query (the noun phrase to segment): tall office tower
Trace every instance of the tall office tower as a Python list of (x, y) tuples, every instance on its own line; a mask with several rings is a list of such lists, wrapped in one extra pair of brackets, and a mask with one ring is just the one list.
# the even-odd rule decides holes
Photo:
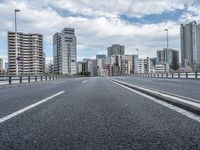
[(107, 48), (107, 56), (109, 57), (110, 56), (119, 54), (120, 55), (124, 55), (125, 53), (124, 46), (123, 45), (116, 44), (112, 45), (112, 46)]
[(0, 58), (0, 74), (3, 74), (3, 60), (4, 59)]
[(167, 63), (171, 69), (176, 70), (179, 68), (179, 51), (172, 49), (166, 49), (165, 47), (165, 49), (157, 51), (157, 57), (159, 64), (165, 64)]
[(194, 21), (187, 24), (181, 24), (180, 30), (181, 32), (181, 55), (182, 67), (190, 67), (194, 70), (192, 71), (200, 71), (200, 25), (196, 25), (198, 24)]
[(77, 73), (77, 54), (76, 41), (75, 30), (72, 28), (65, 28), (60, 32), (62, 33), (56, 33), (53, 37), (53, 57), (54, 69), (54, 73), (61, 74), (65, 74), (72, 75)]
[[(17, 33), (17, 46), (18, 56), (16, 56), (15, 34), (15, 32), (8, 32), (8, 71), (10, 75), (39, 75), (43, 74), (43, 63), (44, 65), (43, 58), (43, 36), (40, 34), (35, 34), (27, 33), (29, 34), (21, 33)], [(17, 69), (18, 68), (18, 72), (17, 74)], [(16, 60), (18, 60), (17, 63), (16, 62)], [(17, 64), (18, 67), (17, 68), (16, 65)]]

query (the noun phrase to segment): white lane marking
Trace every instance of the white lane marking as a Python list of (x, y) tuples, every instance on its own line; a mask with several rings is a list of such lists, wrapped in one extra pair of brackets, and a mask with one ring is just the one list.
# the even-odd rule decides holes
[(62, 92), (57, 93), (38, 102), (28, 106), (13, 113), (2, 118), (0, 118), (0, 123), (2, 123), (18, 115), (19, 115), (24, 112), (37, 106), (55, 97), (63, 93), (64, 93), (64, 91), (60, 91)]
[(164, 93), (160, 93), (159, 91), (153, 90), (146, 88), (130, 84), (129, 84), (126, 82), (119, 81), (117, 80), (112, 80), (114, 81), (127, 84), (128, 85), (141, 89), (155, 94), (170, 98), (175, 100), (181, 102), (194, 106), (200, 108), (200, 105), (199, 100), (194, 100), (193, 98), (193, 101), (185, 100), (179, 97), (174, 97), (176, 96), (166, 94)]
[(88, 80), (84, 80), (84, 81), (81, 82), (83, 83), (88, 82), (86, 81)]
[(125, 86), (120, 84), (113, 81), (112, 82), (127, 89), (138, 94), (151, 100), (164, 106), (181, 114), (196, 121), (200, 123), (200, 116), (198, 116), (186, 110), (180, 108), (168, 103), (155, 98), (140, 92)]
[[(112, 79), (111, 80), (127, 84), (128, 85), (132, 86), (145, 90), (158, 94), (159, 93), (161, 95), (163, 95), (167, 97), (175, 99), (179, 101), (185, 102), (185, 103), (191, 104), (189, 101), (192, 101), (196, 103), (191, 103), (193, 104), (192, 105), (196, 106), (198, 105), (200, 108), (200, 100), (199, 100), (192, 98), (187, 97), (179, 95), (176, 95), (176, 94), (163, 91), (156, 89), (152, 89), (148, 87), (141, 86), (137, 86), (132, 84), (127, 83), (126, 81), (124, 82), (118, 80)], [(186, 100), (187, 100), (187, 102), (185, 101)], [(184, 101), (183, 99), (184, 99), (185, 99)], [(197, 102), (198, 104), (196, 104)]]

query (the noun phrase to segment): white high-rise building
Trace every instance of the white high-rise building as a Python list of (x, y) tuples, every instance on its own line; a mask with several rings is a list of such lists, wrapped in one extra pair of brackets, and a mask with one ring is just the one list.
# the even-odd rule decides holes
[(77, 56), (76, 39), (75, 32), (73, 28), (64, 28), (61, 33), (56, 33), (53, 37), (53, 57), (54, 69), (54, 73), (61, 74), (65, 74), (72, 75), (77, 73)]

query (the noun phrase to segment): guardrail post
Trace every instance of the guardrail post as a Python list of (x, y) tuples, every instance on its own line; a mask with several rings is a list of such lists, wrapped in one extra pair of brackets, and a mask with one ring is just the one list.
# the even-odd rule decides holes
[(196, 71), (195, 73), (195, 79), (199, 78), (198, 77), (198, 73)]
[(188, 79), (188, 72), (186, 72), (186, 79)]
[(30, 84), (30, 76), (28, 76), (28, 81)]
[(45, 76), (45, 80), (47, 81), (47, 76)]
[(22, 84), (22, 76), (20, 76), (20, 84)]
[(41, 83), (43, 80), (43, 76), (41, 76)]
[(9, 76), (9, 84), (13, 83), (12, 82), (12, 78), (13, 77)]
[(168, 78), (168, 73), (166, 73), (166, 78)]
[(174, 78), (174, 75), (172, 71), (172, 78)]
[(35, 82), (37, 82), (37, 76), (35, 76)]
[(163, 72), (162, 74), (162, 79), (163, 77)]
[(180, 72), (178, 72), (178, 77), (180, 80)]

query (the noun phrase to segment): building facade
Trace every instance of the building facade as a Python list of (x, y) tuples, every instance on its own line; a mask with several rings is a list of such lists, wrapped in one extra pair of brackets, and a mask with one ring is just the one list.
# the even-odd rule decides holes
[(97, 63), (96, 59), (87, 59), (89, 60), (85, 61), (85, 72), (89, 72), (90, 76), (97, 76), (98, 75), (97, 70)]
[(78, 62), (77, 65), (77, 73), (82, 73), (83, 71), (83, 62)]
[(3, 74), (3, 60), (4, 59), (0, 58), (0, 74)]
[(159, 64), (163, 65), (161, 64), (165, 64), (167, 63), (172, 70), (177, 70), (179, 67), (179, 51), (172, 49), (166, 49), (166, 48), (162, 50), (158, 50), (157, 53), (157, 60), (159, 63)]
[(105, 70), (106, 56), (104, 55), (96, 55), (97, 67), (97, 72), (98, 76), (105, 76)]
[(144, 59), (138, 59), (138, 73), (144, 73)]
[[(16, 32), (8, 32), (8, 73), (11, 75), (42, 75), (44, 72), (44, 62), (45, 64), (43, 57), (44, 57), (43, 52), (43, 36), (40, 34), (35, 34), (27, 33), (29, 34), (21, 33), (17, 32), (17, 49), (18, 53), (16, 57), (15, 33)], [(17, 70), (16, 63), (18, 67), (18, 72), (17, 74)]]
[(65, 74), (72, 75), (77, 73), (77, 54), (76, 41), (75, 30), (72, 28), (65, 28), (60, 32), (62, 33), (56, 33), (53, 37), (53, 59), (54, 69), (54, 73), (59, 74)]
[(115, 44), (107, 48), (107, 56), (109, 57), (113, 55), (119, 55), (117, 54), (121, 55), (124, 55), (125, 54), (125, 50), (123, 49), (125, 49), (123, 45)]
[(144, 58), (144, 72), (146, 73), (150, 73), (151, 71), (151, 65), (150, 58), (148, 56), (145, 60)]
[(199, 25), (194, 21), (187, 24), (181, 24), (180, 30), (181, 32), (181, 57), (182, 67), (191, 67), (193, 71), (200, 71), (200, 25)]

